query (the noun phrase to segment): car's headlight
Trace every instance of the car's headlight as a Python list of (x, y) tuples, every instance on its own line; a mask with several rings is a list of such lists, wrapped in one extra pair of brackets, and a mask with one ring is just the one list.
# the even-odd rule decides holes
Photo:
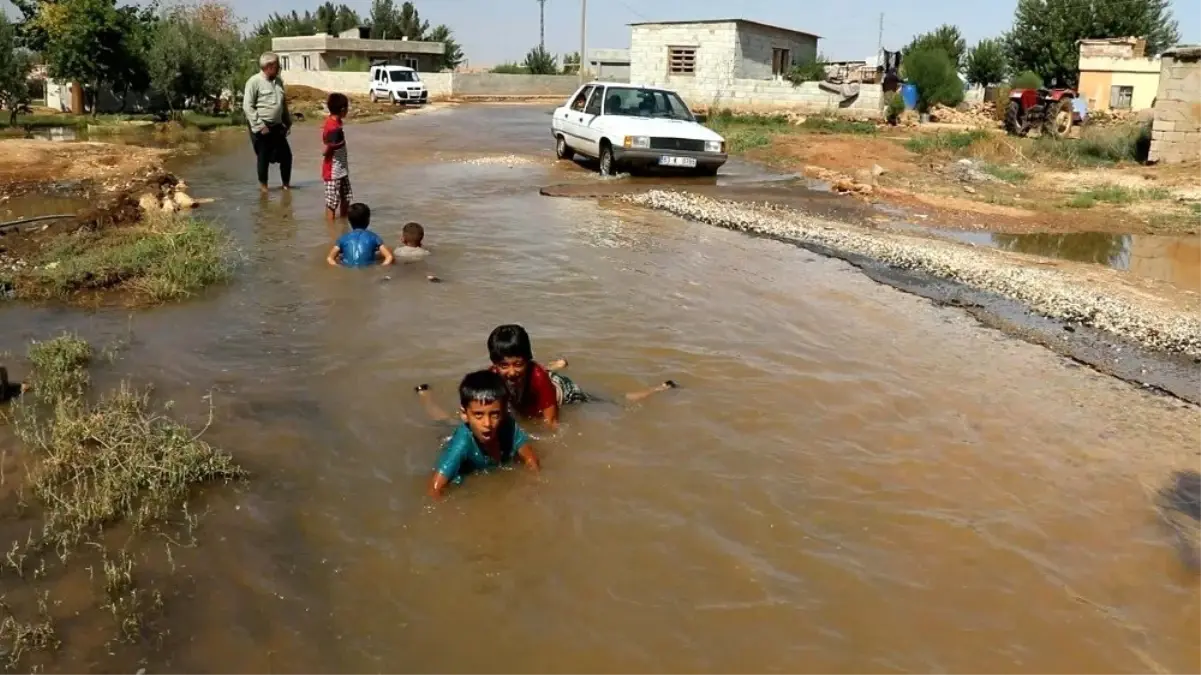
[(650, 147), (650, 141), (649, 137), (641, 136), (626, 136), (624, 139), (624, 148), (647, 149)]
[(725, 145), (723, 141), (705, 141), (705, 151), (712, 153), (720, 153), (724, 151), (724, 145)]

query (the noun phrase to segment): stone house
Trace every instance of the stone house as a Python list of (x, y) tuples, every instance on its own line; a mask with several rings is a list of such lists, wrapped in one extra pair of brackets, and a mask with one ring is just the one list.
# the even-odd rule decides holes
[(1088, 102), (1090, 110), (1142, 110), (1151, 108), (1158, 88), (1161, 66), (1160, 59), (1145, 56), (1145, 40), (1133, 37), (1105, 39), (1088, 39), (1079, 41), (1079, 84), (1077, 89)]
[(631, 25), (630, 83), (673, 88), (695, 109), (727, 109), (746, 112), (797, 111), (852, 111), (858, 115), (881, 116), (882, 92), (879, 84), (863, 83), (840, 85), (823, 82), (805, 82), (795, 85), (785, 78), (793, 66), (817, 59), (819, 35), (743, 19), (637, 23)]
[(394, 65), (406, 66), (422, 72), (435, 72), (439, 71), (445, 45), (440, 42), (412, 41), (405, 39), (369, 39), (368, 29), (364, 27), (344, 31), (336, 37), (324, 33), (311, 36), (277, 37), (272, 39), (272, 51), (279, 55), (282, 71), (324, 71), (335, 70), (356, 59), (369, 62), (381, 60)]
[(1201, 160), (1201, 45), (1176, 46), (1165, 52), (1161, 57), (1162, 68), (1160, 73), (1155, 105), (1149, 158), (1150, 162), (1179, 163)]
[(670, 87), (697, 96), (712, 95), (735, 80), (780, 81), (795, 64), (816, 59), (818, 35), (743, 19), (696, 21), (631, 23), (630, 78), (632, 82)]

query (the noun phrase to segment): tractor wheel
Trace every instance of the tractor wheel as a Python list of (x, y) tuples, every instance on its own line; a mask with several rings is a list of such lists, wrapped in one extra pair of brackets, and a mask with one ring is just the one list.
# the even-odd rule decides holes
[(1073, 119), (1072, 99), (1068, 96), (1053, 103), (1049, 103), (1044, 118), (1043, 133), (1055, 138), (1067, 137), (1071, 130)]
[(1007, 106), (1004, 125), (1008, 134), (1019, 136), (1025, 136), (1028, 130), (1023, 119), (1020, 101), (1015, 100), (1011, 100)]

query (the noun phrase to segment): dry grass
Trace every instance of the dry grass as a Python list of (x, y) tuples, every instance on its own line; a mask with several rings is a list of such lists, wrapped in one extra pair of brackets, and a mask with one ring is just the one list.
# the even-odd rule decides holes
[[(138, 583), (135, 558), (128, 547), (134, 545), (138, 532), (170, 526), (174, 515), (180, 512), (189, 531), (197, 522), (186, 507), (195, 490), (203, 484), (241, 480), (247, 473), (227, 454), (201, 440), (201, 434), (172, 419), (152, 405), (149, 393), (123, 382), (115, 390), (93, 398), (87, 369), (95, 353), (87, 342), (75, 336), (66, 335), (30, 346), (32, 392), (5, 414), (21, 444), (26, 464), (24, 489), (29, 491), (42, 518), (40, 531), (32, 531), (24, 541), (14, 541), (0, 568), (29, 584), (63, 570), (69, 557), (96, 551), (99, 559), (87, 569), (99, 580), (97, 607), (113, 616), (117, 639), (132, 643), (147, 638), (148, 622), (163, 609), (163, 595)], [(21, 620), (4, 604), (7, 615), (0, 627), (0, 648), (7, 656), (10, 670), (23, 667), (30, 652), (58, 647), (58, 639), (45, 597), (40, 599), (37, 619)], [(107, 549), (108, 534), (116, 529), (133, 534), (116, 550)]]

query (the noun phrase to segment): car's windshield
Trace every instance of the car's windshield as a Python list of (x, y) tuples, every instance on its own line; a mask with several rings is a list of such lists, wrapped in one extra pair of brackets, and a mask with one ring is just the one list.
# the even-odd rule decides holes
[(661, 118), (694, 121), (692, 114), (679, 96), (673, 92), (658, 90), (609, 86), (606, 91), (604, 114), (610, 115)]
[(391, 70), (389, 73), (391, 82), (411, 82), (418, 81), (415, 72), (411, 71)]

